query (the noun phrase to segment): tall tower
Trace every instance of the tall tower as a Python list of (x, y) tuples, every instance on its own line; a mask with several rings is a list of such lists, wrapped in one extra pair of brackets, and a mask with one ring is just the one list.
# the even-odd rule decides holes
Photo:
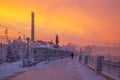
[(31, 19), (32, 17), (31, 22), (31, 40), (34, 41), (35, 40), (34, 36), (35, 38), (35, 33), (34, 20), (34, 12), (31, 13)]

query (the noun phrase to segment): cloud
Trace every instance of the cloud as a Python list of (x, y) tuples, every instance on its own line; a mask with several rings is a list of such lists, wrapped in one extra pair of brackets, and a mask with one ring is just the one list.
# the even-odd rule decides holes
[[(3, 14), (1, 23), (2, 22), (6, 23), (8, 25), (12, 23), (17, 25), (22, 32), (24, 26), (25, 32), (30, 32), (26, 30), (28, 29), (26, 28), (30, 26), (30, 12), (33, 11), (35, 12), (35, 21), (37, 32), (37, 33), (41, 32), (41, 27), (45, 29), (49, 29), (48, 33), (49, 32), (52, 31), (52, 34), (58, 33), (62, 33), (65, 35), (62, 39), (67, 41), (68, 40), (78, 43), (81, 41), (82, 43), (91, 42), (99, 43), (103, 42), (107, 42), (109, 43), (113, 41), (119, 42), (120, 40), (118, 33), (119, 35), (120, 33), (120, 4), (120, 0), (35, 0), (37, 1), (31, 0), (33, 1), (26, 0), (22, 0), (18, 1), (14, 0), (6, 0), (4, 1), (0, 1), (1, 8), (0, 9), (0, 19)], [(46, 31), (42, 31), (43, 35), (45, 35)], [(38, 40), (39, 38), (38, 34), (37, 36)], [(7, 16), (9, 18), (4, 18)], [(44, 39), (45, 38), (40, 38), (40, 39)], [(25, 33), (28, 34), (30, 33)], [(77, 37), (77, 42), (76, 40)]]

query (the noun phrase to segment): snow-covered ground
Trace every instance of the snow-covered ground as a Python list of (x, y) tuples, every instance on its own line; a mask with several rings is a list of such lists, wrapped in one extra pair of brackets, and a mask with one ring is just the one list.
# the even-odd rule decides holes
[[(17, 65), (21, 64), (19, 62), (10, 64), (10, 65), (5, 64), (5, 65), (0, 66), (0, 75), (1, 77), (17, 72), (26, 70), (27, 71), (23, 73), (18, 75), (18, 76), (10, 80), (105, 80), (101, 75), (97, 74), (96, 74), (90, 70), (85, 66), (79, 63), (77, 58), (73, 60), (72, 60), (69, 58), (61, 60), (59, 60), (50, 62), (46, 64), (45, 63), (41, 63), (36, 66), (28, 68), (22, 68)], [(6, 65), (8, 66), (5, 66)], [(6, 67), (3, 67), (4, 66)]]
[(51, 62), (47, 64), (45, 63), (47, 62), (43, 62), (36, 65), (38, 66), (34, 66), (25, 68), (22, 67), (22, 62), (6, 63), (2, 64), (0, 66), (0, 79), (1, 79), (7, 76), (13, 75), (15, 73), (26, 71), (33, 70), (31, 69), (36, 69), (40, 68), (54, 64), (62, 60), (57, 60), (52, 62)]
[(16, 62), (14, 63), (5, 63), (0, 65), (0, 78), (10, 75), (17, 72), (25, 71), (27, 69), (20, 67), (21, 63), (22, 62)]

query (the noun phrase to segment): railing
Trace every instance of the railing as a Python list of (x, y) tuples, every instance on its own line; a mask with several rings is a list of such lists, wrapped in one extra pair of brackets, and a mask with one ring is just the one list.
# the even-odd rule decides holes
[(95, 68), (96, 64), (96, 58), (91, 56), (92, 57), (89, 57), (88, 65), (94, 68)]
[[(104, 56), (95, 56), (83, 55), (79, 55), (82, 57), (78, 57), (82, 59), (81, 60), (80, 62), (90, 67), (96, 71), (98, 71), (107, 75), (110, 77), (111, 77), (116, 80), (120, 80), (120, 62), (114, 62), (109, 60), (109, 61), (104, 59)], [(89, 62), (87, 64), (84, 62)]]
[(112, 77), (120, 79), (120, 63), (119, 62), (105, 61), (103, 63), (102, 73), (103, 72), (111, 76)]

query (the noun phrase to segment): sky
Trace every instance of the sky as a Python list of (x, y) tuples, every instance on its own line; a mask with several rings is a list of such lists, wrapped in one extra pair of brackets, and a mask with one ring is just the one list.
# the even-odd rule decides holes
[[(89, 44), (96, 45), (111, 45), (115, 43), (120, 43), (120, 35), (119, 37), (120, 31), (120, 0), (0, 0), (0, 25), (2, 25), (6, 26), (9, 30), (9, 36), (11, 37), (15, 37), (15, 38), (19, 35), (21, 35), (17, 33), (20, 32), (24, 34), (29, 37), (30, 36), (31, 26), (31, 12), (34, 11), (35, 15), (35, 34), (36, 40), (40, 40), (53, 41), (55, 40), (55, 35), (58, 34), (60, 39), (60, 44), (66, 44), (70, 42), (81, 45), (85, 45)], [(0, 27), (0, 36), (4, 36), (4, 28)]]

